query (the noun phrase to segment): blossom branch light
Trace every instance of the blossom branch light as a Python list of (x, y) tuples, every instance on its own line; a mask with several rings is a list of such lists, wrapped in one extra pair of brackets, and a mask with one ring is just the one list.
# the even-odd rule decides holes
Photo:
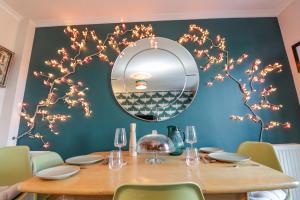
[[(99, 38), (94, 30), (90, 30), (87, 28), (81, 31), (76, 28), (69, 26), (64, 29), (65, 34), (69, 36), (71, 44), (69, 48), (62, 47), (56, 52), (60, 58), (59, 60), (55, 59), (46, 60), (44, 65), (46, 65), (55, 71), (52, 73), (41, 71), (34, 71), (33, 75), (38, 78), (41, 78), (44, 86), (46, 86), (48, 92), (45, 98), (41, 99), (35, 107), (34, 112), (31, 114), (27, 111), (28, 103), (22, 103), (20, 116), (27, 123), (27, 130), (12, 139), (20, 139), (26, 136), (31, 138), (40, 140), (44, 148), (50, 148), (50, 143), (45, 140), (45, 134), (35, 131), (38, 119), (40, 119), (48, 124), (48, 128), (50, 132), (56, 135), (60, 133), (56, 129), (56, 122), (64, 122), (70, 119), (71, 115), (56, 113), (52, 113), (51, 110), (56, 103), (63, 102), (70, 109), (76, 106), (81, 106), (86, 117), (89, 117), (92, 113), (89, 103), (86, 98), (86, 93), (88, 90), (81, 81), (76, 82), (72, 79), (72, 75), (76, 73), (79, 66), (82, 66), (92, 62), (93, 58), (97, 57), (100, 61), (105, 62), (112, 66), (114, 63), (107, 53), (106, 50), (110, 47), (117, 56), (122, 56), (122, 50), (128, 46), (135, 46), (135, 41), (144, 38), (150, 38), (154, 37), (152, 26), (138, 25), (135, 26), (131, 29), (127, 29), (125, 24), (123, 23), (120, 25), (115, 26), (113, 32), (108, 34), (103, 41)], [(96, 49), (89, 55), (84, 55), (84, 52), (90, 42), (96, 44)], [(64, 92), (63, 88), (67, 86), (68, 90)]]
[[(236, 65), (241, 65), (248, 58), (248, 54), (242, 54), (239, 58), (235, 60), (229, 56), (229, 52), (226, 48), (225, 42), (225, 38), (223, 38), (219, 35), (212, 39), (209, 34), (209, 31), (193, 24), (189, 26), (188, 33), (185, 34), (178, 39), (178, 43), (184, 44), (190, 42), (195, 44), (196, 46), (194, 53), (197, 58), (206, 58), (206, 63), (200, 67), (203, 71), (209, 70), (213, 65), (222, 64), (223, 68), (222, 72), (214, 76), (211, 80), (205, 84), (210, 87), (213, 86), (215, 82), (223, 82), (225, 78), (232, 80), (237, 86), (243, 97), (242, 100), (244, 104), (250, 113), (243, 116), (235, 115), (231, 115), (229, 119), (236, 121), (242, 121), (245, 119), (251, 120), (251, 121), (260, 125), (259, 141), (263, 141), (263, 135), (264, 131), (277, 127), (287, 128), (291, 128), (290, 122), (280, 122), (272, 121), (265, 123), (262, 118), (258, 115), (257, 111), (264, 109), (268, 109), (272, 111), (277, 111), (284, 107), (280, 104), (273, 104), (268, 101), (268, 96), (277, 91), (277, 89), (271, 85), (258, 92), (254, 87), (254, 83), (263, 84), (267, 76), (268, 75), (273, 72), (282, 72), (282, 65), (278, 63), (271, 64), (261, 68), (261, 59), (255, 59), (252, 63), (249, 68), (246, 69), (245, 73), (248, 77), (247, 81), (243, 81), (235, 76), (230, 72), (234, 69)], [(251, 105), (249, 101), (254, 95), (255, 93), (259, 93), (260, 101)], [(217, 52), (213, 56), (211, 52)]]
[[(72, 115), (50, 112), (55, 104), (62, 102), (70, 109), (76, 106), (81, 106), (85, 115), (88, 118), (92, 113), (87, 97), (88, 88), (84, 86), (83, 82), (73, 80), (72, 76), (77, 72), (77, 68), (89, 64), (95, 58), (112, 66), (115, 59), (110, 57), (107, 52), (109, 48), (115, 53), (114, 57), (119, 56), (123, 56), (122, 50), (129, 46), (135, 46), (137, 40), (148, 37), (152, 48), (157, 48), (157, 44), (155, 41), (155, 35), (151, 25), (137, 25), (128, 30), (125, 23), (120, 25), (115, 26), (112, 32), (107, 34), (104, 39), (99, 38), (95, 31), (87, 28), (81, 30), (69, 26), (64, 29), (65, 34), (69, 36), (71, 45), (67, 47), (60, 48), (57, 52), (60, 59), (51, 59), (44, 62), (53, 72), (36, 71), (32, 72), (35, 77), (42, 79), (42, 84), (47, 88), (48, 94), (43, 98), (34, 106), (33, 113), (28, 112), (28, 103), (21, 103), (21, 118), (24, 119), (27, 125), (27, 130), (20, 134), (15, 139), (20, 139), (26, 136), (35, 139), (39, 139), (42, 143), (44, 148), (48, 148), (50, 144), (45, 138), (45, 134), (37, 131), (37, 122), (40, 120), (46, 122), (50, 132), (56, 135), (59, 134), (56, 125), (59, 122), (64, 122), (70, 119)], [(247, 119), (260, 124), (260, 142), (262, 139), (263, 131), (277, 127), (290, 128), (291, 124), (287, 122), (282, 123), (273, 121), (266, 123), (258, 116), (257, 111), (264, 109), (268, 109), (274, 111), (280, 110), (283, 106), (280, 104), (274, 104), (269, 102), (268, 97), (278, 90), (271, 85), (260, 91), (255, 91), (254, 84), (264, 84), (267, 75), (273, 72), (282, 72), (282, 66), (276, 63), (260, 68), (261, 60), (256, 59), (244, 73), (249, 76), (246, 82), (239, 79), (230, 72), (236, 67), (234, 66), (243, 64), (244, 60), (248, 58), (248, 54), (242, 54), (239, 58), (235, 60), (229, 57), (229, 52), (226, 50), (225, 39), (219, 35), (212, 39), (208, 30), (195, 25), (190, 25), (188, 32), (179, 38), (178, 42), (182, 44), (189, 42), (194, 43), (196, 46), (194, 53), (197, 58), (201, 58), (205, 60), (205, 64), (200, 67), (203, 71), (208, 71), (213, 65), (223, 65), (222, 71), (214, 76), (211, 80), (207, 82), (207, 86), (212, 86), (217, 82), (223, 82), (226, 78), (234, 81), (243, 96), (243, 103), (248, 109), (250, 113), (243, 116), (233, 115), (229, 118), (236, 121), (241, 121)], [(260, 94), (261, 100), (251, 105), (249, 101), (254, 93)], [(95, 48), (88, 56), (85, 51), (91, 42)]]

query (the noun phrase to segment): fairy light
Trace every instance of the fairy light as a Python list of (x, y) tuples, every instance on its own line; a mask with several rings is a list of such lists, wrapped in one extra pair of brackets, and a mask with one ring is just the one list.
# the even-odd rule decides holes
[[(212, 78), (206, 82), (206, 86), (211, 87), (217, 82), (223, 82), (225, 78), (233, 81), (237, 86), (242, 95), (242, 99), (243, 103), (249, 111), (250, 113), (243, 116), (235, 115), (231, 115), (229, 119), (236, 121), (243, 121), (246, 119), (251, 121), (260, 125), (260, 131), (259, 140), (262, 141), (263, 134), (264, 130), (268, 130), (276, 127), (291, 128), (291, 124), (288, 122), (283, 123), (271, 121), (265, 125), (264, 121), (258, 115), (257, 111), (264, 109), (274, 111), (278, 111), (284, 106), (280, 104), (273, 104), (268, 101), (267, 97), (278, 90), (271, 85), (258, 92), (254, 87), (254, 83), (263, 84), (268, 74), (275, 72), (282, 72), (282, 65), (278, 63), (270, 64), (264, 67), (261, 67), (262, 61), (259, 59), (255, 59), (245, 71), (245, 73), (248, 77), (247, 81), (243, 81), (230, 72), (235, 69), (236, 65), (241, 65), (248, 58), (248, 54), (243, 54), (235, 60), (229, 57), (229, 52), (226, 48), (226, 39), (218, 35), (214, 38), (210, 37), (209, 31), (200, 27), (200, 26), (193, 24), (188, 27), (188, 33), (183, 34), (177, 41), (181, 44), (192, 43), (196, 46), (193, 52), (194, 52), (195, 57), (206, 60), (206, 63), (200, 67), (204, 72), (209, 70), (212, 66), (223, 66), (223, 72), (217, 74)], [(249, 104), (249, 100), (258, 94), (259, 98), (258, 103)]]
[(214, 78), (214, 80), (218, 81), (223, 82), (225, 77), (221, 74), (217, 74)]
[[(92, 62), (94, 58), (98, 58), (102, 62), (106, 62), (112, 67), (114, 63), (113, 59), (105, 52), (109, 47), (116, 56), (123, 56), (122, 50), (128, 46), (133, 47), (138, 39), (149, 38), (151, 47), (156, 49), (158, 44), (155, 40), (155, 36), (152, 25), (136, 25), (131, 29), (127, 29), (123, 19), (121, 19), (121, 24), (115, 26), (112, 32), (107, 34), (105, 39), (101, 39), (94, 30), (90, 30), (86, 28), (82, 30), (69, 26), (64, 29), (64, 33), (69, 36), (70, 42), (70, 48), (63, 47), (56, 51), (60, 59), (50, 59), (45, 61), (45, 64), (58, 72), (52, 73), (48, 73), (41, 71), (34, 71), (33, 74), (35, 78), (40, 78), (48, 91), (48, 95), (39, 101), (32, 114), (27, 112), (28, 103), (20, 103), (21, 109), (20, 117), (26, 121), (28, 129), (23, 133), (21, 133), (15, 140), (27, 136), (34, 139), (39, 139), (42, 143), (44, 148), (48, 148), (51, 146), (49, 142), (44, 140), (45, 133), (36, 132), (35, 128), (38, 120), (41, 119), (46, 122), (51, 133), (55, 135), (59, 134), (56, 127), (56, 123), (68, 121), (72, 116), (70, 115), (51, 112), (51, 107), (59, 102), (63, 102), (70, 109), (76, 106), (81, 106), (85, 116), (87, 117), (91, 116), (92, 112), (90, 105), (86, 98), (88, 89), (81, 81), (77, 82), (72, 79), (72, 75), (76, 73), (78, 67), (86, 65)], [(248, 76), (248, 84), (244, 83), (239, 79), (231, 74), (236, 65), (241, 65), (248, 58), (248, 54), (242, 54), (239, 58), (235, 60), (229, 57), (229, 53), (226, 49), (226, 40), (218, 34), (215, 38), (211, 38), (208, 30), (202, 28), (192, 23), (188, 28), (188, 33), (183, 34), (178, 40), (181, 45), (190, 42), (196, 45), (194, 52), (195, 57), (206, 60), (203, 66), (199, 66), (203, 71), (207, 71), (215, 65), (222, 66), (222, 72), (217, 74), (209, 81), (205, 84), (209, 87), (213, 86), (215, 82), (222, 82), (227, 78), (235, 82), (243, 96), (243, 103), (249, 109), (250, 113), (243, 116), (233, 115), (229, 117), (235, 121), (242, 121), (247, 119), (260, 124), (261, 127), (260, 136), (261, 141), (263, 131), (277, 127), (290, 128), (291, 124), (288, 121), (283, 123), (271, 121), (265, 125), (263, 121), (258, 115), (256, 111), (263, 109), (268, 109), (274, 111), (280, 110), (283, 106), (279, 104), (272, 104), (267, 99), (268, 96), (277, 91), (272, 85), (263, 89), (259, 94), (263, 100), (251, 105), (248, 102), (256, 91), (253, 85), (255, 83), (260, 84), (264, 83), (268, 73), (282, 71), (282, 65), (278, 63), (271, 64), (264, 67), (260, 67), (262, 61), (256, 58), (245, 72)], [(87, 49), (89, 43), (95, 44), (96, 48), (94, 52), (89, 55), (82, 56), (82, 52)], [(60, 86), (69, 86), (68, 90), (64, 93), (61, 92)]]
[[(90, 105), (86, 98), (88, 89), (81, 81), (77, 82), (72, 79), (72, 75), (77, 73), (77, 68), (88, 64), (92, 62), (94, 57), (98, 57), (100, 61), (105, 62), (112, 66), (114, 63), (105, 51), (110, 47), (117, 56), (121, 55), (122, 50), (128, 46), (135, 46), (135, 42), (140, 39), (154, 37), (153, 30), (151, 25), (135, 25), (132, 29), (128, 29), (122, 19), (121, 25), (115, 26), (112, 33), (108, 33), (105, 39), (103, 40), (99, 38), (94, 30), (89, 30), (87, 27), (80, 31), (79, 29), (69, 26), (64, 29), (64, 33), (69, 36), (70, 42), (70, 48), (63, 47), (57, 50), (57, 54), (61, 59), (51, 59), (44, 61), (45, 65), (56, 71), (55, 73), (48, 73), (41, 71), (34, 71), (32, 76), (42, 79), (42, 84), (46, 86), (48, 93), (45, 98), (42, 98), (35, 107), (33, 114), (27, 112), (28, 103), (20, 103), (21, 108), (20, 117), (24, 120), (27, 125), (27, 130), (15, 138), (12, 139), (19, 139), (27, 136), (33, 139), (37, 139), (41, 141), (44, 148), (48, 148), (51, 146), (49, 142), (45, 140), (45, 133), (36, 132), (35, 128), (38, 121), (40, 119), (48, 124), (48, 128), (51, 133), (55, 135), (59, 134), (56, 124), (59, 122), (64, 122), (70, 119), (73, 116), (59, 113), (52, 113), (51, 110), (52, 106), (60, 102), (66, 104), (67, 108), (70, 109), (76, 106), (80, 106), (82, 109), (85, 116), (87, 117), (91, 116), (92, 112)], [(82, 52), (86, 50), (89, 43), (93, 43), (96, 44), (96, 51), (83, 57)], [(60, 88), (65, 88), (66, 85), (68, 88), (64, 94)], [(69, 55), (76, 55), (72, 57)]]
[(209, 87), (213, 86), (213, 82), (212, 81), (208, 81), (206, 84), (207, 87)]

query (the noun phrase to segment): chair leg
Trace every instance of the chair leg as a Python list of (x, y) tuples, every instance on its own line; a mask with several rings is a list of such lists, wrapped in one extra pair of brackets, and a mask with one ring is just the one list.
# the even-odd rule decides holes
[(34, 193), (21, 193), (21, 194), (17, 196), (14, 200), (37, 200), (37, 195)]

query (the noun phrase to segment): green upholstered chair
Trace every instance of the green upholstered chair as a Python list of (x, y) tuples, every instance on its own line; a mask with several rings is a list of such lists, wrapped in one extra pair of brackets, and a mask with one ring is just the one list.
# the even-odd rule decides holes
[[(33, 175), (34, 175), (40, 171), (45, 169), (57, 166), (64, 164), (64, 162), (62, 158), (58, 153), (50, 151), (31, 151), (30, 153), (32, 169)], [(46, 194), (38, 194), (37, 197), (38, 200), (42, 200), (51, 199), (50, 195)]]
[(29, 148), (25, 146), (15, 146), (11, 147), (6, 147), (0, 148), (0, 162), (1, 160), (0, 169), (0, 186), (7, 186), (8, 188), (4, 191), (1, 193), (7, 196), (13, 196), (11, 197), (17, 196), (16, 199), (21, 199), (25, 198), (26, 194), (26, 193), (19, 194), (18, 190), (17, 192), (17, 187), (15, 186), (14, 185), (31, 177), (32, 175), (29, 154)]
[(64, 164), (64, 162), (60, 155), (55, 152), (47, 151), (32, 151), (30, 154), (32, 166), (32, 171), (34, 176), (37, 172), (38, 172), (45, 169), (57, 166)]
[(114, 195), (113, 200), (181, 200), (185, 199), (192, 200), (204, 200), (204, 197), (200, 188), (196, 184), (192, 183), (178, 183), (180, 184), (162, 185), (124, 185), (119, 187), (116, 191)]
[(275, 151), (273, 147), (270, 143), (258, 142), (243, 142), (238, 148), (237, 153), (244, 154), (250, 156), (252, 160), (256, 162), (264, 165), (276, 170), (283, 172)]
[[(1, 194), (5, 195), (10, 197), (15, 195), (15, 193), (18, 193), (17, 188), (15, 184), (19, 182), (23, 181), (31, 177), (38, 172), (44, 169), (64, 164), (63, 160), (60, 155), (54, 152), (46, 151), (33, 152), (29, 152), (29, 148), (26, 146), (15, 146), (13, 147), (6, 147), (0, 148), (0, 162), (1, 160), (0, 169), (0, 193), (0, 200), (1, 198)], [(40, 194), (38, 195), (34, 194), (30, 194), (35, 199), (46, 199), (50, 195)], [(26, 193), (22, 193), (15, 199), (22, 199), (27, 198), (29, 194)], [(6, 192), (5, 194), (2, 192)]]
[(12, 185), (25, 180), (31, 177), (32, 176), (32, 172), (30, 164), (29, 152), (29, 148), (26, 146), (14, 146), (12, 147), (6, 147), (0, 148), (0, 158), (1, 162), (0, 169), (0, 186), (8, 185)]

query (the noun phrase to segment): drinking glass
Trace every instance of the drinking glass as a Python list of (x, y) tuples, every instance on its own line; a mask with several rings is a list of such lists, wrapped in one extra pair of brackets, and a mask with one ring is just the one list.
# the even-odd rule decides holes
[(119, 151), (113, 150), (115, 151), (111, 151), (109, 157), (109, 168), (112, 169), (118, 169), (122, 168), (123, 164), (122, 155), (121, 151)]
[(190, 148), (190, 147), (186, 149), (186, 164), (189, 166), (194, 166), (199, 164), (199, 156), (198, 149), (196, 148)]
[(125, 128), (117, 128), (115, 132), (114, 145), (114, 146), (119, 148), (119, 151), (121, 151), (121, 148), (125, 146), (126, 146), (127, 143), (126, 134)]
[(195, 126), (186, 126), (185, 137), (185, 139), (186, 143), (191, 144), (191, 148), (193, 148), (193, 144), (197, 142), (197, 138), (196, 133)]

